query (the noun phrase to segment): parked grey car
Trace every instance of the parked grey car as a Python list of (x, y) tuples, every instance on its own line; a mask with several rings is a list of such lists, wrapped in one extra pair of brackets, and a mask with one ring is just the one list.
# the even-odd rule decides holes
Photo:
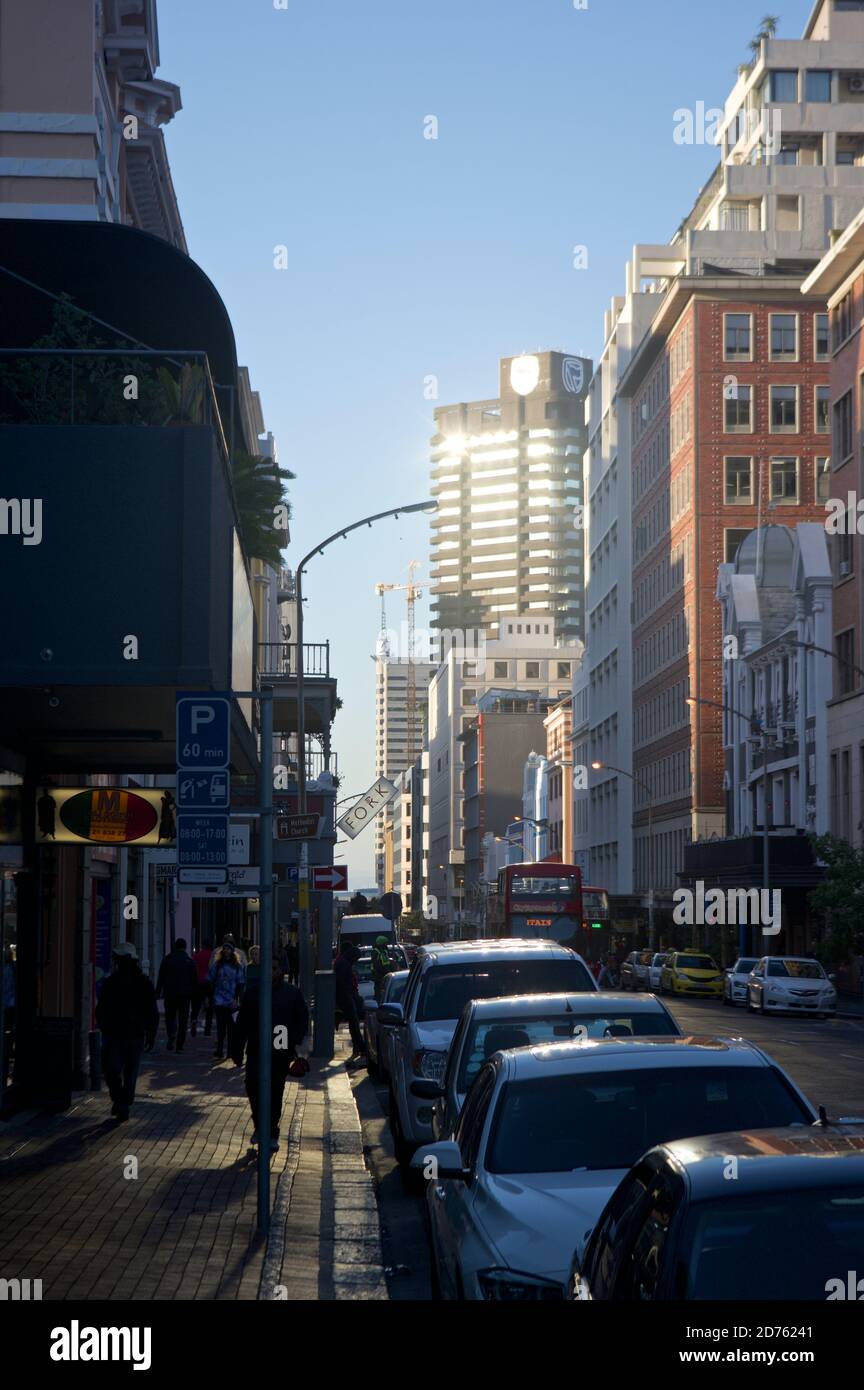
[[(364, 1017), (364, 1034), (367, 1052), (367, 1069), (370, 1076), (379, 1075), (386, 1079), (389, 1073), (388, 1060), (389, 1043), (393, 1028), (379, 1023), (379, 1007), (373, 995), (366, 1003)], [(410, 972), (406, 969), (393, 972), (386, 979), (382, 1003), (397, 1003), (402, 999)]]
[(379, 1025), (393, 1026), (390, 1054), (390, 1120), (397, 1160), (406, 1166), (416, 1146), (432, 1137), (432, 1101), (412, 1090), (414, 1081), (442, 1082), (450, 1044), (464, 1005), (471, 999), (529, 994), (597, 992), (597, 984), (583, 959), (569, 949), (551, 941), (506, 939), (424, 947), (416, 957), (402, 1003), (384, 1004), (379, 1010)]
[(497, 1051), (526, 1046), (609, 1037), (656, 1036), (681, 1036), (680, 1028), (662, 1001), (650, 994), (639, 997), (605, 991), (594, 993), (524, 996), (474, 1000), (466, 1004), (453, 1038), (442, 1087), (434, 1082), (413, 1082), (415, 1092), (425, 1088), (435, 1103), (432, 1125), (435, 1140), (452, 1138), (465, 1097), (484, 1062)]
[(652, 953), (648, 950), (637, 950), (629, 953), (622, 964), (620, 973), (622, 990), (648, 989), (648, 973), (652, 958)]

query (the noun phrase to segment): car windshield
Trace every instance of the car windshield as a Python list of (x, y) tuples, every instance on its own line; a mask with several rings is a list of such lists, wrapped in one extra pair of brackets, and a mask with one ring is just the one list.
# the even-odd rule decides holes
[(737, 961), (733, 968), (733, 973), (739, 974), (752, 972), (758, 962), (755, 958), (751, 959), (746, 959), (742, 958)]
[(565, 875), (531, 876), (514, 875), (511, 886), (511, 896), (516, 899), (525, 898), (556, 898), (567, 899), (579, 894), (579, 880)]
[(359, 980), (362, 982), (370, 980), (372, 975), (372, 966), (370, 957), (362, 956), (356, 962), (353, 968)]
[(793, 979), (820, 979), (825, 978), (825, 972), (817, 962), (775, 959), (768, 962), (767, 972), (769, 976)]
[(812, 1123), (812, 1116), (773, 1067), (675, 1066), (538, 1077), (506, 1084), (499, 1099), (486, 1160), (488, 1171), (505, 1174), (630, 1168), (645, 1151), (658, 1144), (681, 1138), (733, 1131)]
[(841, 1298), (849, 1298), (847, 1270), (860, 1270), (864, 1236), (864, 1185), (852, 1187), (768, 1192), (694, 1204), (682, 1231), (681, 1262), (687, 1273), (687, 1292), (679, 1295), (689, 1300), (803, 1300), (824, 1301), (833, 1291)]
[(436, 966), (430, 969), (423, 979), (416, 1017), (418, 1021), (457, 1019), (466, 1003), (475, 998), (491, 998), (513, 995), (561, 993), (575, 993), (594, 990), (594, 980), (580, 959), (562, 959), (504, 960)]
[(675, 963), (676, 968), (681, 969), (717, 970), (716, 964), (710, 956), (704, 955), (684, 955), (682, 954), (677, 956)]
[(456, 1086), (460, 1095), (466, 1092), (485, 1061), (496, 1051), (532, 1045), (543, 1045), (583, 1037), (591, 1038), (645, 1036), (679, 1036), (678, 1030), (671, 1016), (663, 1008), (650, 1012), (619, 1010), (613, 1012), (599, 1008), (595, 1013), (548, 1014), (544, 1016), (490, 1019), (474, 1022), (465, 1039)]

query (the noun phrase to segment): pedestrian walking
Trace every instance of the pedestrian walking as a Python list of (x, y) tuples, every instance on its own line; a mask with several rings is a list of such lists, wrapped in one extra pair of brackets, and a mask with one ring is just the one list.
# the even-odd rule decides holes
[(203, 1004), (205, 1008), (205, 1037), (211, 1034), (213, 1014), (212, 985), (208, 977), (212, 954), (212, 942), (207, 941), (192, 954), (196, 970), (197, 983), (192, 1002), (191, 1017), (191, 1035), (196, 1037), (198, 1017)]
[(352, 942), (346, 942), (334, 962), (335, 1002), (348, 1025), (354, 1050), (351, 1058), (366, 1057), (365, 1043), (359, 1026), (358, 991), (353, 967), (361, 954), (359, 950)]
[(617, 960), (613, 954), (607, 956), (606, 961), (598, 977), (598, 985), (600, 989), (604, 989), (617, 990), (620, 985), (620, 977)]
[(15, 958), (11, 945), (6, 945), (4, 952), (2, 987), (3, 993), (3, 1024), (5, 1043), (3, 1052), (4, 1060), (4, 1074), (0, 1080), (0, 1087), (5, 1087), (11, 1066), (15, 1027), (16, 985), (15, 968)]
[(120, 943), (113, 950), (113, 973), (104, 981), (96, 1008), (96, 1023), (102, 1034), (102, 1067), (112, 1102), (112, 1113), (119, 1122), (127, 1121), (135, 1097), (135, 1090), (143, 1050), (153, 1046), (159, 1022), (159, 1016), (154, 987), (140, 969), (136, 949), (133, 943)]
[(233, 1013), (237, 1010), (244, 981), (245, 971), (238, 958), (234, 945), (226, 940), (211, 962), (208, 974), (213, 987), (213, 1004), (217, 1027), (217, 1040), (214, 1056), (221, 1061), (225, 1054), (225, 1048)]
[[(279, 1149), (279, 1128), (285, 1084), (298, 1047), (307, 1036), (309, 1021), (308, 1008), (300, 990), (285, 981), (280, 960), (273, 958), (271, 984), (272, 996), (271, 1100), (269, 1141), (271, 1153)], [(244, 1049), (246, 1054), (245, 1087), (251, 1108), (253, 1124), (252, 1144), (261, 1142), (258, 1107), (260, 1070), (259, 1016), (261, 978), (246, 990), (238, 1015), (231, 1042), (231, 1057), (239, 1067), (243, 1062)]]
[(260, 947), (254, 944), (249, 951), (249, 961), (245, 973), (245, 986), (247, 989), (252, 985), (257, 985), (260, 978)]
[(186, 948), (186, 940), (178, 937), (171, 950), (162, 960), (157, 979), (156, 996), (164, 999), (168, 1051), (182, 1052), (184, 1047), (190, 1011), (198, 980), (196, 967)]

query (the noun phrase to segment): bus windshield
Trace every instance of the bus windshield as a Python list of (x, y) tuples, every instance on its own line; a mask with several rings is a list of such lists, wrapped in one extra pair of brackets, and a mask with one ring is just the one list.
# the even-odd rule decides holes
[(579, 892), (579, 882), (576, 878), (565, 875), (531, 876), (513, 875), (511, 887), (511, 895), (512, 899), (543, 898), (567, 899), (577, 896)]

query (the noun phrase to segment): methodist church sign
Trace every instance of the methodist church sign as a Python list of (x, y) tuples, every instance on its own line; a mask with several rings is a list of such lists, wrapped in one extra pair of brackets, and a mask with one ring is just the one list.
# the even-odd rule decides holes
[(176, 833), (174, 794), (171, 790), (143, 790), (117, 787), (63, 788), (41, 786), (36, 800), (36, 843), (119, 845), (134, 845), (142, 847), (174, 845)]

